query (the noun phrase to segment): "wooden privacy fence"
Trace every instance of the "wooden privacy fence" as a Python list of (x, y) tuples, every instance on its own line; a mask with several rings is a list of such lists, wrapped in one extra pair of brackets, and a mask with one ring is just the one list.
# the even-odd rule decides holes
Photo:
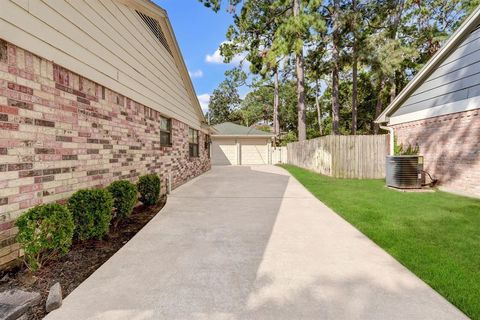
[(288, 163), (294, 165), (308, 169), (326, 175), (339, 178), (376, 178), (380, 179), (385, 177), (385, 160), (388, 153), (388, 146), (389, 142), (388, 135), (367, 135), (345, 136), (336, 136), (332, 135), (300, 142), (290, 143), (287, 145)]

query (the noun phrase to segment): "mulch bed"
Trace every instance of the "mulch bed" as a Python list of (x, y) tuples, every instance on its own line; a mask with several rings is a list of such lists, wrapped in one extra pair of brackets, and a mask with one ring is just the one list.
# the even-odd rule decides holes
[(50, 287), (56, 282), (60, 282), (62, 289), (64, 298), (87, 278), (114, 254), (151, 220), (162, 208), (165, 204), (167, 198), (162, 198), (160, 202), (155, 206), (147, 207), (140, 205), (135, 208), (131, 216), (125, 219), (118, 224), (115, 229), (111, 228), (110, 233), (102, 241), (96, 240), (92, 240), (81, 242), (77, 242), (73, 244), (69, 253), (59, 259), (50, 261), (32, 276), (25, 267), (17, 267), (0, 275), (0, 292), (13, 288), (17, 288), (29, 291), (39, 292), (42, 297), (41, 303), (31, 308), (27, 314), (27, 319), (41, 319), (46, 315), (45, 304)]

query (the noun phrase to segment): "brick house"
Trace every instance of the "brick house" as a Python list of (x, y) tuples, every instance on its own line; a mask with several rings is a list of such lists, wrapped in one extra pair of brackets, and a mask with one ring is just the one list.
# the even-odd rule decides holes
[(394, 132), (398, 143), (418, 145), (425, 162), (425, 170), (439, 179), (440, 187), (451, 192), (480, 197), (480, 8), (476, 9), (466, 20), (439, 51), (423, 68), (377, 119), (376, 123), (386, 123)]
[(166, 13), (148, 0), (31, 1), (2, 0), (0, 15), (0, 268), (19, 256), (19, 248), (15, 241), (14, 220), (25, 210), (38, 204), (65, 200), (78, 189), (104, 186), (117, 179), (136, 180), (139, 175), (152, 172), (160, 174), (164, 193), (168, 183), (175, 187), (210, 169), (209, 144), (209, 128), (206, 123)]

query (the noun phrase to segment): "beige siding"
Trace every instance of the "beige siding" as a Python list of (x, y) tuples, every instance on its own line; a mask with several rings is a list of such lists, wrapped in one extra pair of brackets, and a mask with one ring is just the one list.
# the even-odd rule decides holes
[[(111, 89), (123, 94), (131, 99), (157, 110), (166, 116), (175, 118), (199, 130), (202, 119), (187, 90), (186, 84), (190, 79), (183, 79), (175, 60), (153, 35), (134, 10), (118, 1), (110, 0), (2, 0), (2, 8), (0, 12), (0, 37)], [(165, 26), (165, 21), (159, 21)]]

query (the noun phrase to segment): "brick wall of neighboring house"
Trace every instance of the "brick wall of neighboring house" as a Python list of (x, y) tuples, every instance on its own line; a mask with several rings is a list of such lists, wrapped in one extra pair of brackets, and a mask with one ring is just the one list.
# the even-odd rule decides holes
[(441, 186), (446, 190), (480, 197), (480, 109), (457, 113), (401, 124), (394, 126), (397, 141), (405, 146), (418, 144), (420, 148), (420, 154), (425, 157), (425, 169), (439, 180)]
[(165, 181), (170, 174), (174, 187), (210, 169), (210, 161), (205, 143), (206, 134), (199, 133), (199, 143), (200, 157), (189, 158), (188, 128), (186, 124), (172, 119), (173, 147), (161, 147), (159, 137), (159, 113), (26, 51), (0, 40), (0, 268), (19, 256), (19, 246), (15, 242), (14, 220), (26, 209), (38, 204), (65, 200), (78, 189), (109, 185), (113, 180), (122, 179), (136, 180), (139, 175), (151, 172), (159, 173), (162, 178), (162, 191), (167, 190)]

